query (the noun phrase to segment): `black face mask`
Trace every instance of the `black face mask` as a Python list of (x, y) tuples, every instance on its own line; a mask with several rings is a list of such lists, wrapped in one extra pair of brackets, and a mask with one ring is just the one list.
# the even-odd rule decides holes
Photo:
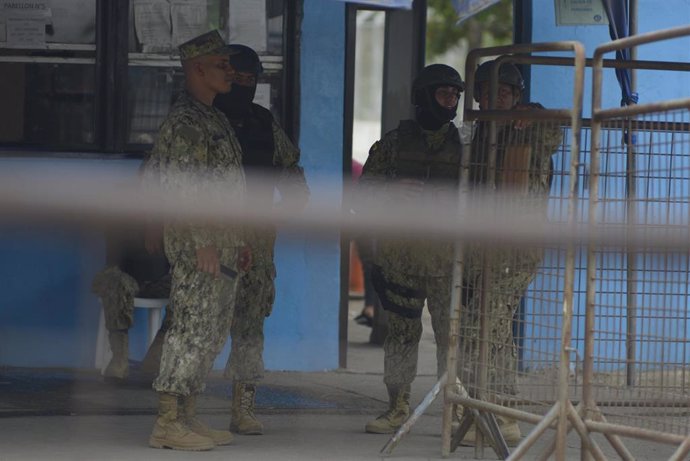
[(444, 108), (437, 102), (434, 96), (437, 87), (426, 87), (420, 96), (421, 104), (416, 107), (416, 120), (424, 129), (431, 130), (437, 130), (455, 118), (457, 114), (457, 105), (451, 109)]
[(218, 94), (215, 98), (213, 104), (231, 119), (243, 119), (248, 113), (255, 95), (256, 89), (256, 85), (251, 87), (233, 84), (230, 93)]

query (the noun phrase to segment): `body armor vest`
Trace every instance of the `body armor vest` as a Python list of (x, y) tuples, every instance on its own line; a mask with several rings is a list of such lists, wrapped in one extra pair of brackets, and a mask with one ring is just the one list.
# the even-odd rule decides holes
[(458, 182), (460, 174), (461, 145), (457, 129), (453, 126), (450, 127), (442, 144), (435, 148), (430, 147), (426, 141), (422, 129), (415, 121), (409, 120), (400, 121), (398, 129), (398, 146), (395, 167), (398, 178), (409, 178), (427, 182), (449, 183), (455, 186)]
[[(488, 182), (489, 139), (489, 124), (485, 122), (480, 122), (472, 141), (472, 146), (469, 175), (470, 177), (470, 184), (474, 186), (482, 185), (486, 185)], [(524, 136), (524, 133), (517, 132), (510, 126), (497, 127), (496, 170), (496, 186), (501, 187), (500, 174), (504, 164), (507, 146), (524, 144), (528, 144), (537, 140), (537, 136)], [(538, 174), (541, 170), (541, 166), (537, 163), (540, 159), (538, 155), (533, 154), (529, 168), (530, 174)], [(547, 181), (550, 189), (553, 178), (554, 165), (553, 160), (550, 156), (548, 162), (548, 176)], [(523, 139), (520, 138), (520, 134), (523, 134)]]

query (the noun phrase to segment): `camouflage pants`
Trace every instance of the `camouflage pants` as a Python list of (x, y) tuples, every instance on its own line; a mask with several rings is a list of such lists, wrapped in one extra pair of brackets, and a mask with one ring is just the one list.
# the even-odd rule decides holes
[[(489, 278), (486, 290), (482, 291), (482, 273), (478, 257), (474, 266), (470, 265), (467, 278), (470, 282), (470, 291), (461, 313), (459, 336), (459, 376), (469, 393), (476, 396), (480, 390), (488, 391), (486, 395), (504, 394), (517, 395), (517, 351), (513, 335), (513, 326), (514, 316), (524, 295), (535, 275), (541, 258), (541, 251), (502, 252), (498, 251), (489, 256)], [(481, 305), (483, 296), (487, 298), (488, 362), (486, 368), (480, 365), (480, 337)], [(487, 372), (487, 387), (480, 389), (478, 383), (480, 373), (484, 368)]]
[[(384, 342), (384, 382), (387, 386), (397, 387), (411, 384), (417, 374), (418, 354), (418, 348), (422, 333), (422, 322), (420, 317), (406, 317), (396, 312), (388, 311), (388, 333)], [(399, 285), (427, 292), (426, 303), (430, 313), (436, 344), (437, 373), (439, 377), (444, 373), (447, 365), (449, 312), (452, 278), (448, 277), (424, 277), (386, 271), (385, 276), (388, 281)], [(409, 298), (404, 304), (421, 311), (424, 305), (424, 298)], [(412, 303), (418, 304), (413, 307)]]
[(237, 302), (231, 329), (231, 352), (225, 368), (224, 376), (234, 380), (255, 383), (263, 378), (264, 368), (263, 358), (264, 338), (263, 330), (265, 318), (270, 315), (275, 297), (275, 266), (271, 264), (252, 267), (249, 271), (240, 277)]
[(181, 262), (173, 266), (172, 273), (171, 305), (173, 309), (175, 318), (166, 335), (162, 350), (160, 373), (152, 385), (156, 391), (186, 396), (203, 392), (205, 380), (229, 333), (232, 320), (238, 281), (224, 276), (216, 278), (209, 274), (198, 271), (193, 263)]
[[(92, 285), (93, 291), (100, 297), (104, 312), (106, 329), (110, 331), (119, 330), (129, 330), (133, 325), (134, 297), (157, 298), (169, 298), (171, 279), (169, 275), (157, 280), (140, 284), (128, 274), (113, 266), (105, 269), (95, 275)], [(162, 328), (169, 326), (171, 314), (167, 312)]]
[(92, 282), (92, 291), (100, 298), (104, 312), (106, 329), (111, 330), (128, 330), (133, 324), (133, 300), (136, 294), (139, 290), (139, 286), (135, 279), (115, 266), (110, 266), (96, 274)]

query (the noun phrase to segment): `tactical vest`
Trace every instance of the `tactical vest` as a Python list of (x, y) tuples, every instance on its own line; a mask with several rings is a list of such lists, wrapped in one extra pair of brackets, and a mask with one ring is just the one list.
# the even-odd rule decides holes
[[(488, 183), (489, 137), (489, 124), (481, 121), (478, 125), (472, 141), (472, 147), (469, 174), (471, 185), (485, 185)], [(496, 157), (496, 186), (500, 186), (500, 176), (498, 173), (502, 170), (505, 158), (506, 146), (515, 145), (522, 143), (519, 139), (514, 139), (516, 132), (510, 126), (498, 128), (497, 136)], [(554, 167), (553, 159), (550, 156), (549, 161), (547, 182), (550, 189), (552, 183)], [(539, 159), (535, 154), (529, 171), (533, 174), (540, 171), (539, 165), (535, 162)]]
[(433, 148), (427, 145), (422, 129), (418, 123), (412, 120), (402, 120), (398, 128), (398, 144), (395, 165), (395, 170), (398, 178), (407, 178), (433, 182), (457, 184), (460, 176), (461, 146), (458, 132), (454, 125), (450, 127), (444, 141), (440, 146)]
[[(245, 175), (247, 179), (247, 193), (253, 203), (261, 203), (268, 207), (272, 204), (275, 185), (278, 177), (276, 168), (273, 162), (275, 147), (273, 135), (273, 116), (269, 110), (256, 104), (252, 104), (248, 116), (239, 121), (230, 120), (242, 149), (242, 162), (245, 169)], [(268, 178), (269, 184), (265, 183)]]

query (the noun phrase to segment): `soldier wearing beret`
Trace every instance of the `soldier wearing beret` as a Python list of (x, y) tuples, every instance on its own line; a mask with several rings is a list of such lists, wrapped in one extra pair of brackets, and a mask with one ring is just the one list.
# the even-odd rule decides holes
[[(219, 223), (202, 223), (182, 217), (164, 224), (164, 248), (171, 265), (172, 283), (170, 299), (174, 319), (163, 344), (160, 371), (152, 386), (159, 394), (159, 413), (148, 443), (153, 447), (186, 450), (207, 450), (232, 442), (231, 432), (210, 429), (196, 417), (196, 397), (204, 390), (205, 380), (215, 358), (224, 345), (231, 326), (238, 279), (221, 274), (221, 266), (237, 271), (248, 268), (250, 258), (242, 250), (243, 242), (236, 228)], [(185, 87), (162, 125), (145, 175), (149, 183), (174, 199), (197, 200), (202, 196), (215, 200), (236, 201), (244, 199), (245, 185), (240, 145), (225, 115), (212, 105), (215, 95), (230, 91), (233, 70), (228, 61), (230, 51), (217, 31), (211, 31), (178, 46), (185, 78)]]

